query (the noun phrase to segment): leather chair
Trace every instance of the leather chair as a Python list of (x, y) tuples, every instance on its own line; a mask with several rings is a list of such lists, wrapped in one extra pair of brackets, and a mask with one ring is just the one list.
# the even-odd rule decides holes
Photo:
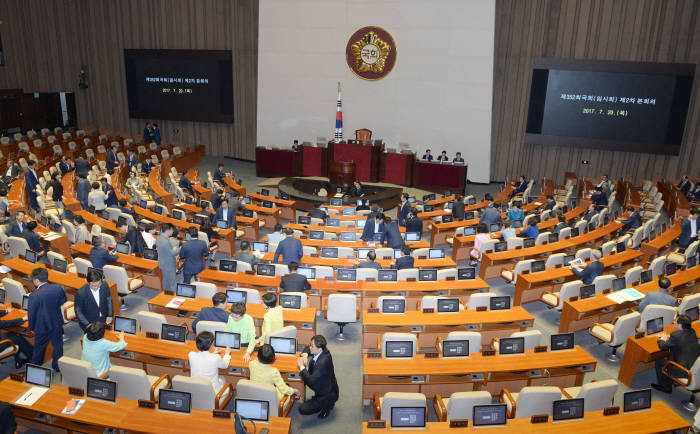
[(441, 394), (436, 394), (432, 404), (439, 422), (448, 422), (454, 419), (463, 419), (472, 420), (473, 414), (473, 407), (479, 405), (490, 405), (492, 400), (491, 394), (487, 391), (470, 391), (466, 392), (455, 392), (448, 398), (442, 398)]
[(519, 393), (510, 393), (507, 389), (503, 389), (499, 400), (507, 405), (507, 414), (509, 418), (529, 418), (534, 415), (552, 415), (553, 406), (553, 402), (562, 398), (562, 392), (558, 387), (548, 386), (528, 386), (522, 388)]
[(147, 375), (144, 370), (135, 368), (120, 366), (112, 366), (109, 375), (110, 379), (118, 384), (117, 391), (117, 395), (119, 398), (135, 400), (149, 400), (157, 402), (159, 393), (162, 388), (169, 389), (171, 386), (171, 380), (168, 374), (164, 374), (159, 377), (155, 376)]
[(188, 392), (191, 394), (191, 404), (193, 409), (197, 409), (211, 411), (225, 408), (233, 395), (233, 386), (227, 382), (220, 390), (216, 391), (209, 379), (199, 378), (193, 378), (180, 375), (177, 375), (172, 378), (172, 386), (173, 390)]
[(281, 402), (278, 398), (276, 388), (270, 384), (257, 382), (246, 379), (240, 379), (236, 386), (236, 399), (247, 399), (265, 401), (269, 402), (268, 409), (269, 417), (286, 417), (293, 406), (294, 400), (292, 396), (288, 395), (283, 396)]
[(617, 381), (613, 379), (600, 381), (594, 380), (581, 386), (571, 387), (561, 389), (564, 396), (568, 399), (584, 399), (584, 412), (600, 411), (607, 407), (611, 407), (618, 385)]
[(619, 358), (616, 354), (617, 348), (626, 343), (627, 339), (635, 334), (635, 328), (638, 323), (641, 316), (638, 312), (632, 312), (628, 314), (616, 317), (612, 323), (596, 323), (589, 329), (589, 333), (594, 337), (611, 347), (611, 352), (606, 358), (612, 362), (618, 362)]
[(380, 397), (378, 392), (375, 392), (373, 401), (374, 411), (374, 418), (377, 420), (385, 420), (391, 427), (391, 407), (426, 407), (426, 415), (427, 413), (427, 401), (425, 395), (421, 393), (395, 392), (388, 392), (383, 395), (385, 396)]
[(372, 131), (368, 129), (359, 129), (355, 131), (355, 136), (357, 141), (358, 141), (362, 144), (366, 144), (370, 143), (372, 135)]
[(330, 294), (327, 299), (326, 304), (326, 318), (328, 321), (336, 323), (340, 329), (336, 338), (341, 341), (346, 339), (343, 334), (343, 329), (345, 325), (358, 320), (358, 302), (357, 297), (353, 294)]

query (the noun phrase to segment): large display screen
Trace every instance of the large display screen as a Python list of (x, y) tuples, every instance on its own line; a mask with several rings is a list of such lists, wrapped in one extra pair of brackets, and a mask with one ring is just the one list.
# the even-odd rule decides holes
[(533, 74), (525, 143), (537, 144), (574, 145), (612, 150), (656, 153), (677, 155), (680, 150), (692, 88), (695, 66), (691, 64), (677, 64), (549, 59), (536, 59)]
[(232, 56), (230, 51), (208, 50), (147, 50), (125, 49), (124, 54), (129, 113), (132, 118), (222, 122), (233, 122), (233, 99)]

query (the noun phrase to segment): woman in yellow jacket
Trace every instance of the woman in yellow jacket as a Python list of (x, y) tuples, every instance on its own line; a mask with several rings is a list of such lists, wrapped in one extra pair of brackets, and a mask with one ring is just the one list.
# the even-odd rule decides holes
[(285, 383), (278, 369), (271, 365), (275, 359), (275, 352), (272, 346), (268, 344), (264, 344), (259, 348), (257, 359), (251, 361), (249, 365), (250, 375), (250, 380), (257, 382), (274, 385), (276, 389), (279, 401), (286, 395), (295, 395), (300, 396), (298, 390), (292, 388)]

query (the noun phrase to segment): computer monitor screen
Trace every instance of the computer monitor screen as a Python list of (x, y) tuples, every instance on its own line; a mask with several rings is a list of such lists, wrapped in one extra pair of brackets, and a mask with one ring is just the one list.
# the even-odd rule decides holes
[(442, 343), (442, 357), (469, 357), (469, 340), (444, 340)]
[(164, 340), (184, 343), (186, 339), (187, 329), (185, 326), (181, 326), (168, 324), (162, 324), (162, 328), (161, 337)]
[(378, 270), (378, 276), (377, 280), (381, 282), (396, 282), (397, 280), (397, 271), (399, 270)]
[(182, 211), (174, 209), (172, 211), (172, 217), (175, 219), (179, 220), (183, 220), (184, 215)]
[(690, 318), (691, 322), (698, 320), (699, 316), (699, 308), (700, 307), (696, 306), (695, 307), (688, 309), (685, 311), (685, 315), (686, 315)]
[(522, 220), (514, 220), (511, 222), (511, 226), (516, 229), (519, 228), (521, 228), (523, 223)]
[(277, 337), (273, 336), (270, 339), (270, 345), (272, 346), (276, 353), (283, 354), (296, 354), (296, 338), (281, 337)]
[(556, 233), (550, 233), (548, 236), (548, 243), (554, 243), (558, 241), (559, 237), (560, 236)]
[(595, 285), (584, 285), (580, 287), (580, 299), (584, 299), (593, 297), (595, 294)]
[(497, 252), (503, 252), (507, 250), (507, 242), (503, 241), (504, 242), (497, 242), (494, 247), (494, 251)]
[(220, 219), (216, 221), (216, 225), (217, 229), (227, 229), (228, 227), (228, 223), (226, 220), (222, 220)]
[(195, 298), (196, 294), (196, 287), (193, 285), (181, 283), (178, 283), (176, 287), (176, 295), (179, 297)]
[(476, 199), (474, 197), (470, 197), (468, 200), (468, 205), (474, 205), (476, 203)]
[(617, 291), (625, 288), (626, 286), (626, 281), (625, 277), (621, 277), (621, 278), (614, 279), (612, 282), (612, 289), (613, 291)]
[(423, 212), (430, 212), (434, 211), (434, 205), (429, 205), (427, 204), (423, 206)]
[(668, 276), (675, 274), (677, 269), (677, 264), (670, 262), (669, 262), (665, 264), (665, 275)]
[(388, 299), (382, 299), (382, 313), (405, 313), (405, 299), (390, 298)]
[(299, 216), (298, 219), (298, 223), (301, 224), (306, 225), (310, 224), (310, 216)]
[(6, 291), (4, 289), (0, 289), (0, 303), (4, 304), (6, 299)]
[(469, 226), (464, 228), (464, 236), (468, 236), (475, 235), (476, 233), (476, 228), (473, 226)]
[(553, 402), (553, 421), (569, 420), (574, 419), (582, 419), (584, 416), (584, 401), (583, 397), (578, 399), (569, 399), (557, 400)]
[(652, 279), (652, 270), (646, 270), (642, 272), (640, 277), (641, 283), (645, 283), (651, 281)]
[(264, 401), (245, 399), (241, 399), (235, 398), (235, 412), (241, 416), (241, 417), (256, 421), (269, 421), (269, 401)]
[(221, 348), (225, 348), (236, 349), (236, 350), (240, 349), (240, 334), (222, 331), (215, 331), (215, 346)]
[(244, 209), (242, 212), (242, 216), (248, 218), (253, 218), (254, 216), (254, 211), (250, 209)]
[(147, 201), (145, 200), (141, 200), (140, 203), (140, 207), (146, 209), (147, 207)]
[(253, 245), (253, 251), (255, 251), (263, 253), (267, 253), (268, 249), (268, 244), (265, 242), (254, 242)]
[(331, 198), (330, 201), (330, 205), (333, 206), (338, 206), (338, 207), (342, 206), (342, 199), (340, 198)]
[(500, 224), (496, 223), (489, 225), (489, 231), (492, 232), (498, 232), (500, 229)]
[(382, 232), (378, 232), (373, 235), (372, 240), (376, 242), (382, 242), (382, 238), (383, 234)]
[(356, 281), (356, 270), (354, 269), (338, 269), (336, 272), (336, 276), (338, 281), (347, 281), (352, 282)]
[(355, 208), (343, 208), (342, 211), (342, 215), (345, 216), (353, 216), (357, 213), (356, 212)]
[(247, 292), (243, 291), (235, 290), (227, 290), (226, 292), (227, 298), (227, 302), (230, 303), (243, 303), (245, 304), (247, 300)]
[(145, 259), (152, 260), (157, 260), (158, 258), (157, 250), (155, 249), (144, 248), (144, 251), (143, 256)]
[(274, 276), (275, 274), (275, 266), (272, 264), (258, 264), (257, 267), (257, 275), (264, 276)]
[(28, 295), (23, 295), (22, 302), (22, 310), (27, 311), (28, 311), (29, 297)]
[(568, 266), (570, 262), (574, 260), (575, 259), (575, 255), (566, 255), (563, 260), (563, 262), (564, 266)]
[(119, 243), (116, 244), (116, 251), (117, 253), (124, 254), (128, 255), (130, 252), (130, 248), (129, 244), (119, 242)]
[(398, 259), (403, 256), (401, 249), (394, 249), (394, 259)]
[(314, 240), (323, 240), (324, 238), (324, 231), (315, 230), (311, 230), (310, 232), (309, 230), (309, 239)]
[(429, 259), (442, 259), (446, 256), (444, 250), (440, 249), (429, 249), (429, 256), (428, 254)]
[(362, 219), (360, 220), (356, 220), (355, 223), (356, 227), (362, 229), (365, 227), (367, 221), (366, 219)]
[(29, 363), (25, 367), (25, 381), (30, 384), (45, 387), (51, 387), (52, 370), (48, 368), (44, 368), (40, 366)]
[(442, 216), (441, 215), (441, 219), (442, 223), (446, 223), (453, 222), (454, 220), (454, 216), (451, 214), (447, 214)]
[(647, 335), (651, 335), (663, 331), (664, 324), (663, 321), (663, 317), (659, 317), (648, 320), (646, 324), (646, 329)]
[(517, 337), (515, 338), (503, 338), (499, 340), (499, 354), (505, 355), (508, 354), (520, 354), (524, 353), (524, 337)]
[(413, 356), (413, 341), (386, 341), (385, 344), (386, 344), (385, 355), (388, 358), (409, 358)]
[(188, 392), (184, 392), (167, 389), (161, 389), (159, 392), (158, 408), (161, 410), (171, 411), (183, 413), (190, 413), (191, 409), (191, 394)]
[(326, 221), (326, 226), (331, 227), (339, 227), (340, 225), (340, 220), (336, 218), (327, 218)]
[(321, 250), (321, 256), (324, 258), (338, 258), (338, 248), (336, 247), (322, 247)]
[(261, 189), (260, 194), (263, 196), (269, 196), (270, 192), (269, 194), (269, 189)]
[(440, 313), (450, 313), (459, 312), (459, 307), (460, 305), (459, 298), (441, 298), (437, 300), (437, 311)]
[(53, 269), (58, 272), (62, 273), (66, 273), (67, 269), (67, 262), (64, 260), (57, 258), (55, 258), (53, 264)]
[(691, 268), (695, 266), (697, 262), (697, 258), (696, 256), (692, 256), (686, 259), (686, 268)]
[(115, 332), (119, 332), (123, 331), (126, 333), (135, 335), (137, 331), (137, 320), (133, 318), (129, 318), (120, 316), (115, 316), (114, 321), (114, 326), (113, 328)]
[(419, 269), (418, 278), (419, 281), (436, 281), (437, 279), (437, 269)]
[(251, 204), (252, 200), (251, 198), (246, 196), (242, 200), (243, 203), (247, 204)]
[(523, 242), (523, 247), (525, 248), (529, 248), (534, 247), (535, 243), (535, 239), (533, 238), (526, 238)]
[(537, 272), (541, 272), (545, 270), (545, 261), (543, 260), (536, 260), (531, 263), (531, 272), (533, 273)]
[(408, 242), (412, 242), (419, 241), (421, 238), (421, 234), (418, 232), (407, 232), (406, 235), (406, 241)]
[(36, 252), (28, 249), (25, 251), (25, 260), (31, 263), (36, 263), (36, 259), (37, 257)]
[(594, 231), (596, 226), (595, 223), (589, 223), (588, 228), (588, 232), (590, 232)]
[(308, 280), (312, 280), (316, 278), (316, 271), (314, 268), (306, 267), (299, 267), (297, 271), (298, 273), (299, 274), (305, 276)]
[(356, 241), (356, 233), (354, 232), (341, 232), (340, 235), (340, 240), (343, 241), (348, 242), (352, 242)]
[(576, 237), (580, 235), (580, 231), (578, 227), (575, 227), (571, 229), (571, 237)]
[(237, 265), (237, 261), (233, 260), (227, 260), (221, 259), (219, 265), (219, 269), (220, 271), (231, 272), (236, 272)]
[(625, 393), (623, 397), (624, 404), (623, 409), (624, 412), (628, 412), (640, 410), (647, 409), (651, 407), (651, 389), (646, 389), (642, 390), (630, 392)]
[(475, 268), (473, 267), (466, 267), (464, 268), (458, 268), (458, 273), (457, 274), (458, 280), (471, 280), (475, 279)]
[(491, 404), (489, 405), (477, 405), (473, 407), (473, 416), (472, 421), (474, 427), (484, 426), (506, 425), (506, 404)]
[(550, 340), (550, 347), (552, 351), (572, 349), (574, 348), (574, 333), (564, 333), (562, 334), (555, 334), (551, 335)]
[(616, 251), (617, 253), (621, 253), (625, 251), (626, 249), (625, 243), (623, 242), (618, 242), (616, 245)]
[(301, 299), (302, 299), (301, 295), (289, 294), (283, 294), (285, 293), (279, 295), (279, 305), (284, 308), (291, 309), (301, 309)]
[(391, 422), (390, 424), (392, 428), (422, 428), (426, 426), (426, 407), (391, 407)]
[(364, 248), (359, 248), (358, 251), (358, 258), (359, 260), (363, 260), (367, 259), (367, 254), (374, 249)]
[(412, 204), (416, 202), (416, 198), (412, 196), (410, 196), (410, 198), (409, 196), (407, 200), (408, 202), (408, 203)]
[(96, 378), (87, 377), (87, 381), (86, 394), (88, 398), (104, 400), (112, 402), (116, 402), (117, 392), (117, 382)]
[(510, 301), (510, 296), (498, 296), (494, 297), (491, 297), (489, 301), (490, 301), (490, 310), (494, 311), (497, 310), (506, 310), (510, 309), (511, 299)]

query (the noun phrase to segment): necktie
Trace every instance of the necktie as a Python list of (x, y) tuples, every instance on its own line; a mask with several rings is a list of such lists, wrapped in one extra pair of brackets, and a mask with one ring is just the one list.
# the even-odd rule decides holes
[(313, 373), (313, 368), (314, 370), (315, 364), (316, 362), (314, 358), (312, 358), (309, 364), (309, 373)]

